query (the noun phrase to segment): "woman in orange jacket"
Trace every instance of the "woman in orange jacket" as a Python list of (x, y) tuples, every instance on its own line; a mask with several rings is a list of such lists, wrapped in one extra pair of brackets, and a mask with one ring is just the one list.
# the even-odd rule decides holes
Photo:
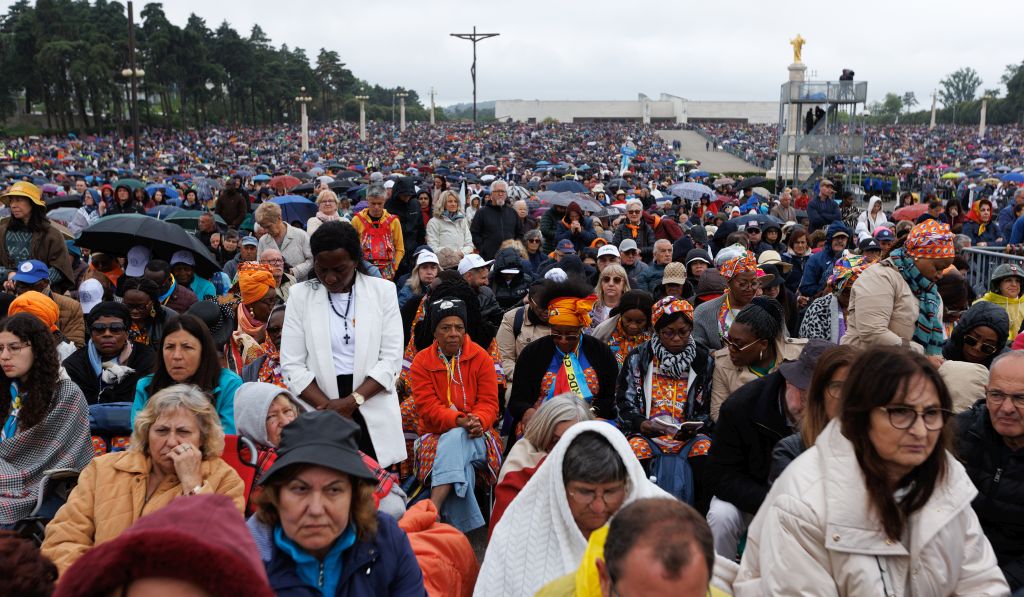
[(487, 468), (487, 483), (493, 484), (500, 467), (500, 442), (494, 427), (498, 417), (497, 378), (490, 355), (466, 334), (467, 305), (458, 298), (442, 298), (431, 303), (429, 320), (434, 327), (434, 342), (415, 356), (410, 371), (411, 388), (422, 434), (415, 444), (416, 475), (423, 483), (429, 479), (431, 499), (444, 520), (465, 533), (486, 523), (474, 497), (475, 467)]

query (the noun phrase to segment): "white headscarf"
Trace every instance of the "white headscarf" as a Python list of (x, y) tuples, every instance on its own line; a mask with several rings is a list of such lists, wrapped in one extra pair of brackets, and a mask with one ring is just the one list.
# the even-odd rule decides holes
[(474, 596), (484, 597), (532, 595), (547, 583), (576, 570), (587, 547), (587, 540), (580, 531), (570, 511), (563, 481), (562, 470), (565, 453), (576, 437), (587, 431), (596, 432), (606, 439), (618, 454), (626, 467), (629, 489), (624, 505), (641, 498), (671, 497), (649, 480), (626, 439), (618, 429), (602, 420), (576, 423), (565, 433), (533, 476), (512, 502), (494, 529), (474, 591)]

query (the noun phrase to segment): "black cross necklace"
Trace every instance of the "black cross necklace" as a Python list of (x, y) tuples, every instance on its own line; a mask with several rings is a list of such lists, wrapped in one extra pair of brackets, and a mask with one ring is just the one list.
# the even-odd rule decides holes
[[(349, 332), (348, 317), (351, 305), (354, 301), (354, 283), (350, 290), (349, 297), (347, 301), (344, 314), (340, 313), (334, 305), (332, 294), (328, 292), (329, 302), (332, 310), (337, 316), (343, 320), (345, 327), (345, 334), (343, 337), (345, 344), (349, 344), (351, 339)], [(355, 322), (353, 318), (353, 327)]]

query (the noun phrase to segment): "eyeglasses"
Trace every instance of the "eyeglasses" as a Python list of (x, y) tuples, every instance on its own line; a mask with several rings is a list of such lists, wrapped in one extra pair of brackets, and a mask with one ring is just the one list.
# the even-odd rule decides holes
[(890, 424), (896, 429), (905, 430), (914, 426), (918, 417), (922, 419), (926, 430), (935, 431), (942, 429), (947, 419), (952, 416), (953, 412), (939, 408), (929, 408), (922, 411), (906, 406), (894, 406), (890, 407), (877, 407), (887, 413)]
[(0, 355), (2, 355), (5, 351), (10, 353), (11, 356), (16, 356), (21, 353), (24, 348), (31, 346), (31, 342), (14, 342), (16, 343), (5, 344), (7, 345), (0, 344)]
[(270, 265), (282, 265), (286, 262), (282, 259), (263, 259), (262, 263)]
[(604, 277), (601, 279), (601, 283), (612, 282), (616, 284), (619, 284), (623, 282), (623, 278), (618, 276), (611, 276), (609, 277)]
[(729, 284), (735, 286), (737, 290), (746, 291), (752, 290), (756, 290), (760, 285), (760, 281), (755, 279), (751, 281), (737, 280), (733, 280), (729, 282)]
[(679, 330), (664, 328), (658, 332), (659, 336), (668, 339), (677, 338), (682, 339), (688, 337), (692, 332), (692, 328), (682, 329), (684, 330)]
[(562, 333), (551, 331), (549, 335), (554, 339), (559, 340), (570, 340), (577, 339), (580, 335), (580, 331), (578, 330), (572, 333)]
[(627, 213), (630, 214), (638, 214), (642, 213), (642, 210), (627, 210)]
[(115, 334), (124, 332), (126, 330), (126, 326), (121, 322), (108, 324), (94, 323), (91, 327), (91, 331), (96, 334), (104, 334), (109, 330), (110, 332)]
[(964, 344), (971, 347), (977, 347), (984, 355), (992, 355), (999, 349), (996, 345), (982, 341), (982, 340), (968, 334), (964, 336)]
[(534, 238), (530, 239), (526, 239), (528, 240), (525, 242), (532, 243), (539, 243), (542, 241), (539, 239)]
[(613, 489), (598, 491), (587, 489), (579, 489), (566, 492), (572, 500), (580, 507), (586, 507), (591, 505), (595, 499), (601, 499), (605, 506), (610, 508), (616, 505), (621, 504), (625, 497), (627, 488), (625, 483)]
[(756, 339), (749, 343), (743, 346), (741, 346), (736, 342), (727, 336), (722, 336), (722, 342), (731, 350), (737, 352), (741, 352), (753, 346), (761, 340)]
[(986, 390), (986, 400), (997, 406), (1001, 405), (1005, 400), (1010, 399), (1014, 407), (1020, 409), (1024, 408), (1024, 394), (1007, 394), (998, 390)]

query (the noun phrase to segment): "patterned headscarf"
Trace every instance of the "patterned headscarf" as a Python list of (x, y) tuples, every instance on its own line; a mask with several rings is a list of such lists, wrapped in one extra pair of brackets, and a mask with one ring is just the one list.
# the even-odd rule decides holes
[(941, 223), (933, 219), (929, 219), (914, 226), (910, 232), (904, 245), (907, 255), (914, 258), (935, 259), (953, 258), (955, 254), (954, 241), (954, 236), (951, 231), (949, 225)]
[(265, 296), (269, 288), (276, 288), (276, 281), (273, 275), (273, 271), (270, 265), (256, 262), (243, 262), (238, 267), (238, 283), (243, 303), (247, 305), (258, 301)]
[(590, 313), (597, 299), (596, 295), (591, 295), (585, 298), (563, 297), (552, 299), (548, 305), (548, 322), (550, 326), (588, 327), (591, 322)]
[(658, 323), (663, 317), (675, 314), (683, 314), (689, 321), (693, 321), (694, 308), (688, 301), (671, 296), (666, 296), (658, 301), (654, 306), (652, 312), (652, 324), (656, 329)]
[(34, 316), (41, 321), (52, 331), (58, 331), (57, 323), (59, 316), (59, 309), (56, 303), (49, 297), (36, 291), (27, 291), (16, 297), (9, 306), (8, 315), (13, 315), (17, 313), (27, 313)]
[(729, 281), (738, 274), (746, 272), (756, 273), (757, 269), (757, 261), (753, 253), (745, 250), (742, 254), (723, 263), (719, 268), (720, 273)]
[(836, 260), (832, 270), (832, 273), (828, 279), (828, 284), (838, 293), (843, 291), (847, 286), (851, 286), (863, 271), (873, 263), (864, 261), (864, 257), (860, 255), (847, 255)]

